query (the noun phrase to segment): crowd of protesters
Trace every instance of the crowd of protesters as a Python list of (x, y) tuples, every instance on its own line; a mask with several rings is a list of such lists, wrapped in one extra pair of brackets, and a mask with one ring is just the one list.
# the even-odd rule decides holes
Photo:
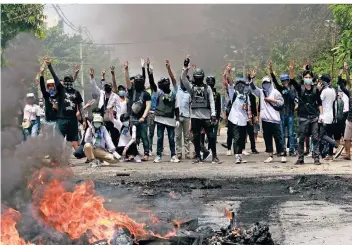
[[(154, 161), (159, 163), (164, 155), (164, 138), (166, 130), (171, 155), (169, 160), (174, 163), (189, 159), (194, 164), (210, 161), (215, 164), (221, 164), (217, 152), (217, 139), (220, 122), (225, 122), (227, 129), (227, 142), (221, 145), (226, 148), (228, 156), (234, 154), (236, 164), (245, 163), (245, 156), (250, 155), (245, 150), (248, 135), (252, 154), (259, 154), (256, 147), (257, 136), (261, 126), (265, 145), (265, 163), (272, 162), (276, 154), (284, 164), (287, 156), (297, 157), (296, 165), (304, 164), (305, 155), (311, 155), (315, 164), (321, 164), (320, 159), (331, 160), (339, 158), (345, 149), (342, 159), (351, 161), (352, 119), (352, 94), (350, 86), (350, 70), (346, 61), (339, 71), (336, 88), (333, 85), (330, 76), (326, 74), (315, 75), (309, 60), (305, 65), (299, 77), (295, 77), (296, 71), (294, 61), (290, 61), (287, 72), (277, 77), (274, 71), (272, 61), (268, 65), (269, 73), (257, 82), (257, 67), (252, 71), (248, 69), (246, 76), (233, 76), (230, 63), (224, 70), (221, 83), (225, 91), (223, 96), (215, 89), (216, 79), (213, 75), (206, 76), (203, 70), (194, 65), (190, 66), (190, 57), (185, 58), (180, 76), (175, 76), (167, 59), (165, 75), (155, 82), (152, 66), (149, 59), (141, 61), (142, 73), (130, 77), (128, 61), (124, 63), (124, 82), (118, 85), (115, 76), (115, 67), (110, 67), (113, 80), (107, 81), (103, 69), (99, 83), (95, 80), (95, 70), (90, 68), (90, 81), (94, 91), (91, 99), (84, 105), (80, 92), (73, 87), (79, 71), (79, 66), (75, 66), (74, 75), (66, 75), (60, 80), (51, 63), (50, 57), (45, 57), (45, 66), (40, 68), (40, 77), (39, 82), (42, 95), (37, 104), (34, 93), (27, 93), (23, 112), (22, 129), (24, 138), (60, 134), (73, 145), (75, 158), (87, 158), (86, 162), (94, 167), (121, 161), (147, 162), (153, 155), (153, 139), (156, 131), (157, 138)], [(52, 79), (44, 80), (44, 72), (46, 68), (50, 71)], [(194, 153), (190, 149), (191, 142), (194, 146)]]

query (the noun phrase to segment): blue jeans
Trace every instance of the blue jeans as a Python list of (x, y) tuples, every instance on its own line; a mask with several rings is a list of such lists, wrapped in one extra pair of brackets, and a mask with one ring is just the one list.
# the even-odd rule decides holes
[(26, 140), (30, 137), (29, 136), (35, 137), (39, 135), (39, 127), (40, 125), (39, 120), (32, 120), (31, 122), (31, 126), (29, 128), (23, 129), (23, 132), (24, 140)]
[(162, 155), (164, 139), (164, 132), (166, 127), (168, 135), (170, 149), (171, 153), (171, 157), (175, 156), (176, 155), (175, 146), (175, 128), (171, 126), (168, 126), (164, 124), (158, 123), (156, 123), (157, 127), (157, 155), (161, 157)]
[(145, 119), (145, 121), (141, 123), (139, 122), (134, 122), (134, 124), (136, 127), (137, 145), (139, 144), (140, 140), (142, 140), (144, 152), (144, 156), (149, 156), (149, 142), (147, 133), (148, 127), (147, 121)]
[(294, 119), (293, 115), (288, 116), (286, 115), (281, 115), (281, 122), (282, 140), (282, 146), (285, 153), (286, 145), (285, 140), (286, 136), (286, 132), (285, 130), (287, 126), (288, 134), (289, 146), (289, 150), (292, 154), (295, 150), (295, 146), (294, 131)]

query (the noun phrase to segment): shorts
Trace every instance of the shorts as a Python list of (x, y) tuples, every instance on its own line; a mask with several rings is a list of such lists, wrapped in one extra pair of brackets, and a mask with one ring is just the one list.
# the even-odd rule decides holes
[(350, 121), (346, 120), (346, 125), (344, 133), (344, 140), (347, 140), (352, 141), (352, 121)]
[(78, 141), (78, 123), (77, 119), (57, 119), (57, 127), (63, 136), (64, 137), (66, 137), (66, 140), (70, 142)]

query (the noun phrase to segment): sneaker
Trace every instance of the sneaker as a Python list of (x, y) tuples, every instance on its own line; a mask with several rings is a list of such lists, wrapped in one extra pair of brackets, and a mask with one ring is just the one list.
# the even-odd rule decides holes
[(344, 145), (339, 145), (339, 146), (336, 151), (336, 153), (333, 158), (333, 159), (337, 159), (341, 154), (344, 148)]
[(254, 149), (253, 151), (252, 149), (252, 154), (258, 154), (260, 153), (256, 150), (258, 149)]
[(171, 159), (170, 162), (175, 163), (179, 163), (180, 161), (175, 154)]
[(161, 160), (161, 156), (156, 156), (156, 157), (153, 162), (155, 163), (159, 163)]
[(235, 164), (241, 164), (241, 157), (238, 155), (236, 155), (235, 160)]
[(304, 164), (304, 160), (302, 159), (298, 159), (295, 164), (296, 165), (303, 165)]
[(152, 150), (149, 151), (149, 156), (153, 156)]
[(149, 160), (149, 156), (145, 155), (144, 155), (142, 159), (142, 161), (148, 161)]
[(314, 159), (314, 164), (317, 165), (321, 165), (320, 160), (318, 159)]
[(137, 163), (141, 163), (142, 161), (140, 155), (138, 155), (134, 157), (134, 161)]
[(226, 152), (226, 156), (231, 156), (232, 154), (231, 150), (229, 150)]
[(282, 156), (281, 159), (281, 163), (286, 163), (287, 161), (286, 157), (284, 156)]
[(243, 160), (242, 155), (239, 155), (239, 156), (241, 163), (247, 163), (247, 161), (245, 160)]
[(216, 163), (217, 164), (221, 164), (222, 162), (221, 163), (217, 156), (214, 156), (212, 159), (212, 163), (215, 164)]
[(270, 156), (264, 161), (264, 163), (268, 163), (272, 162), (273, 158), (274, 157)]
[(242, 154), (246, 156), (250, 155), (251, 154), (246, 151), (244, 150), (243, 149)]
[(196, 157), (192, 162), (192, 164), (198, 164), (204, 162), (200, 159), (202, 158)]
[(203, 161), (205, 161), (209, 160), (211, 156), (211, 152), (210, 151), (206, 151), (208, 152), (203, 153), (203, 159), (202, 157)]

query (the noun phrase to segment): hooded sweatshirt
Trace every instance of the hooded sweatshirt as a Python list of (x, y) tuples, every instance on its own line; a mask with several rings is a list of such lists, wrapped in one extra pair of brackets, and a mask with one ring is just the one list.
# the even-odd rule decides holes
[[(250, 83), (250, 87), (251, 89), (253, 94), (259, 98), (260, 104), (260, 116), (262, 121), (278, 124), (280, 124), (281, 120), (280, 119), (280, 112), (274, 109), (272, 105), (277, 106), (281, 106), (284, 104), (284, 100), (280, 92), (274, 88), (272, 81), (269, 88), (266, 92), (264, 89), (260, 89), (255, 86), (252, 79)], [(277, 102), (275, 103), (270, 103), (265, 101), (264, 98), (273, 98), (277, 100)]]

